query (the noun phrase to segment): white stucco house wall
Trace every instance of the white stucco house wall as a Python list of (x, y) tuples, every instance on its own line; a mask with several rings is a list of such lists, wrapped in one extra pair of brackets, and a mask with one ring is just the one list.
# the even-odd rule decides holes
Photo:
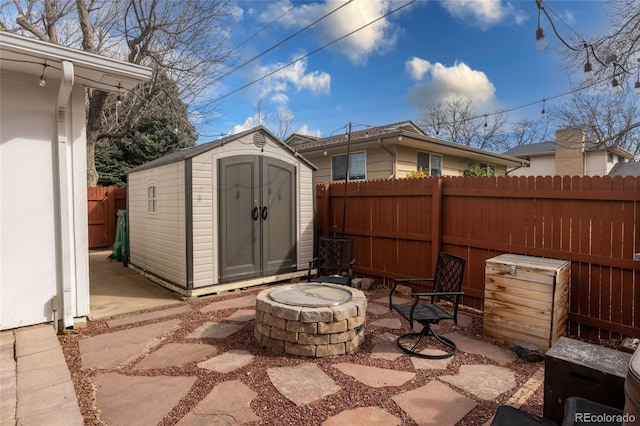
[[(85, 89), (92, 88), (116, 92), (119, 85), (126, 90), (151, 77), (151, 69), (0, 31), (0, 329), (8, 329), (35, 324), (62, 321), (64, 328), (71, 328), (84, 321), (89, 313), (89, 297)], [(46, 86), (38, 84), (44, 68)]]

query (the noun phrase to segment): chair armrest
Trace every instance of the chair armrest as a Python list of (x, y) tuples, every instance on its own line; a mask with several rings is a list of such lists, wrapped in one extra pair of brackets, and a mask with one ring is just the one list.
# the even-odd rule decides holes
[(426, 293), (413, 293), (415, 297), (427, 297), (433, 296), (454, 295), (464, 295), (464, 292), (430, 292)]

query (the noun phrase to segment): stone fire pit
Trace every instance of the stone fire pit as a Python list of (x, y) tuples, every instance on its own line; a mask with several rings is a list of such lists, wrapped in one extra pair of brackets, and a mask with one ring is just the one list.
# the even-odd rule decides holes
[(268, 288), (257, 295), (254, 335), (258, 343), (277, 352), (300, 356), (317, 357), (332, 356), (355, 352), (364, 339), (365, 321), (367, 301), (363, 291), (354, 288), (338, 285), (312, 282)]

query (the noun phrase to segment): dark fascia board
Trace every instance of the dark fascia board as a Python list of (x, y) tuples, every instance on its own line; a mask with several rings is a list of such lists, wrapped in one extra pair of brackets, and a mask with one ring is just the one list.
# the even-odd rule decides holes
[(203, 153), (223, 146), (233, 141), (241, 138), (247, 135), (260, 131), (264, 132), (271, 138), (277, 142), (281, 148), (285, 150), (295, 157), (298, 158), (312, 169), (317, 171), (317, 167), (300, 155), (293, 149), (282, 142), (270, 131), (265, 127), (261, 125), (251, 129), (216, 140), (180, 150), (131, 169), (127, 171), (127, 174), (138, 172), (156, 167), (183, 161), (189, 158), (192, 158)]

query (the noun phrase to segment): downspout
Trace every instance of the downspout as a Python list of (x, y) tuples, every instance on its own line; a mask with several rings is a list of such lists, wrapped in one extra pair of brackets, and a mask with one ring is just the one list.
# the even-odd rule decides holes
[(68, 108), (74, 83), (74, 67), (72, 62), (62, 61), (62, 72), (56, 109), (57, 146), (58, 166), (59, 211), (60, 229), (60, 259), (62, 270), (62, 279), (63, 325), (65, 329), (74, 326), (73, 295), (75, 284), (75, 265), (76, 257), (74, 240), (75, 236), (73, 206), (73, 200), (72, 161), (68, 136), (70, 123)]
[(387, 152), (391, 156), (392, 162), (392, 172), (388, 179), (394, 179), (396, 175), (396, 161), (395, 154), (388, 148), (382, 143), (382, 139), (380, 138), (379, 137), (378, 142), (380, 147)]

